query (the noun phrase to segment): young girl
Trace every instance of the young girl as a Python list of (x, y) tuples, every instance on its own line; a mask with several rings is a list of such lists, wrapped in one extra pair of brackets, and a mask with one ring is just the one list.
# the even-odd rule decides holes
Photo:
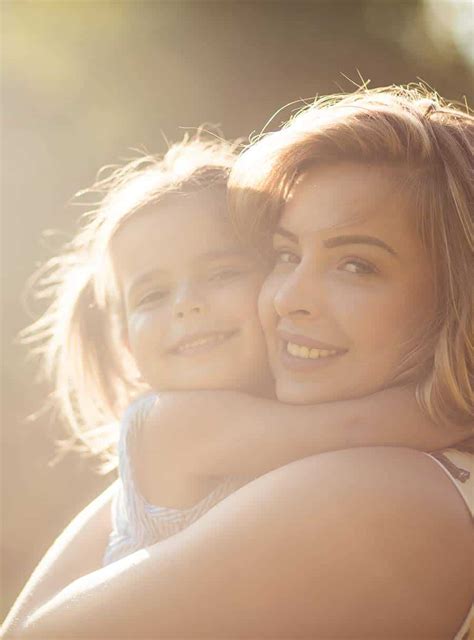
[[(108, 191), (94, 217), (88, 222), (59, 263), (59, 279), (52, 308), (32, 330), (47, 340), (46, 363), (55, 374), (58, 400), (80, 439), (97, 446), (97, 431), (79, 428), (116, 418), (144, 388), (151, 392), (131, 404), (122, 421), (119, 453), (121, 482), (114, 505), (114, 529), (105, 557), (106, 564), (178, 532), (202, 516), (211, 507), (251, 479), (286, 463), (318, 452), (370, 444), (396, 444), (428, 449), (443, 447), (451, 441), (419, 410), (412, 388), (385, 389), (362, 398), (305, 407), (285, 406), (273, 401), (264, 340), (257, 314), (257, 296), (267, 269), (259, 254), (240, 242), (233, 232), (226, 214), (226, 181), (233, 158), (231, 146), (194, 141), (172, 147), (162, 161), (136, 162), (115, 174), (112, 180), (99, 185)], [(32, 597), (28, 588), (10, 616), (18, 623), (52, 593)], [(323, 359), (333, 356), (330, 350), (316, 347), (302, 357)], [(396, 411), (402, 401), (406, 414), (402, 429)], [(206, 391), (221, 390), (217, 404)], [(174, 416), (179, 405), (181, 419), (172, 424), (168, 416)], [(181, 398), (179, 390), (197, 391)]]

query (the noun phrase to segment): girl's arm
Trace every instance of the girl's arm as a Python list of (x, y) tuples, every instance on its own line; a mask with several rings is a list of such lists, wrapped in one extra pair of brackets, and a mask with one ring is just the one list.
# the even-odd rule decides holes
[(382, 447), (332, 452), (300, 460), (260, 477), (224, 500), (184, 531), (73, 583), (33, 615), (22, 631), (22, 638), (185, 638), (299, 638), (453, 638), (471, 604), (473, 543), (470, 516), (462, 499), (444, 471), (425, 454), (412, 450)]
[(192, 484), (194, 478), (212, 476), (237, 475), (255, 477), (295, 460), (311, 455), (334, 450), (373, 445), (384, 446), (402, 446), (427, 451), (445, 448), (474, 434), (474, 427), (439, 426), (433, 423), (418, 405), (413, 388), (399, 387), (385, 390), (362, 398), (310, 406), (295, 406), (231, 391), (211, 391), (179, 392), (160, 394), (145, 424), (137, 458), (141, 461), (138, 478), (143, 493), (154, 503), (170, 499), (167, 490), (178, 474)]
[(114, 483), (78, 514), (56, 540), (40, 562), (18, 597), (4, 622), (2, 629), (4, 633), (14, 633), (25, 621), (32, 612), (74, 580), (100, 568), (111, 529), (111, 503), (118, 483)]

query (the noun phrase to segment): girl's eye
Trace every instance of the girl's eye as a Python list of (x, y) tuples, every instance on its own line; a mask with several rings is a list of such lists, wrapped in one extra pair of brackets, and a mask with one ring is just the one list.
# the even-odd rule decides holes
[(153, 290), (140, 299), (137, 306), (142, 306), (153, 303), (161, 301), (165, 297), (167, 293), (165, 290)]
[(287, 249), (275, 249), (274, 252), (275, 259), (275, 263), (287, 263), (298, 264), (300, 261), (300, 257), (293, 252)]
[(209, 280), (217, 282), (229, 280), (240, 275), (241, 275), (242, 271), (234, 268), (227, 268), (229, 269), (224, 269), (217, 271), (213, 273), (209, 276)]
[(340, 268), (344, 271), (355, 274), (363, 275), (367, 275), (372, 274), (377, 272), (377, 269), (370, 263), (360, 259), (351, 258), (343, 262)]

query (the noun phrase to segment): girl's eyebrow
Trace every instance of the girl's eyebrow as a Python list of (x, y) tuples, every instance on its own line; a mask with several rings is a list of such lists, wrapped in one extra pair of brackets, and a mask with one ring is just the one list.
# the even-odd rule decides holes
[[(206, 252), (207, 253), (200, 255), (197, 261), (201, 263), (211, 262), (216, 260), (234, 258), (234, 259), (245, 258), (248, 254), (245, 249), (229, 249), (227, 250), (218, 250)], [(139, 275), (133, 280), (128, 288), (127, 294), (130, 295), (136, 289), (143, 285), (144, 285), (158, 277), (166, 275), (166, 270), (160, 269), (152, 269)]]
[(284, 237), (297, 244), (298, 243), (298, 239), (297, 235), (287, 230), (280, 226), (277, 226), (274, 232), (274, 235), (280, 235)]
[[(348, 244), (366, 244), (380, 247), (398, 258), (397, 252), (389, 245), (382, 240), (376, 237), (368, 235), (351, 234), (347, 235), (335, 236), (324, 241), (323, 244), (326, 248), (332, 248)], [(274, 233), (282, 236), (297, 244), (298, 243), (298, 239), (297, 235), (279, 226), (276, 228)]]
[(156, 269), (152, 269), (141, 274), (136, 277), (130, 284), (128, 288), (127, 294), (130, 295), (133, 291), (141, 286), (146, 284), (151, 281), (156, 277), (165, 273), (164, 270)]
[(236, 249), (218, 250), (210, 251), (203, 254), (198, 258), (198, 262), (205, 262), (215, 260), (231, 258), (243, 258), (248, 255), (248, 251), (244, 248), (234, 248)]

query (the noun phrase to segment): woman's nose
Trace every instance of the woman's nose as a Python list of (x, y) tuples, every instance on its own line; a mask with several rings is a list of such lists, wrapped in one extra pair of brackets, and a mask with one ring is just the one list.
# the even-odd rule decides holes
[(203, 298), (195, 288), (186, 285), (177, 292), (174, 304), (173, 313), (176, 318), (182, 319), (191, 315), (197, 315), (203, 313), (205, 309), (205, 306)]
[(282, 281), (275, 293), (273, 301), (276, 312), (280, 317), (289, 316), (319, 316), (322, 302), (318, 276), (313, 272), (301, 264)]

